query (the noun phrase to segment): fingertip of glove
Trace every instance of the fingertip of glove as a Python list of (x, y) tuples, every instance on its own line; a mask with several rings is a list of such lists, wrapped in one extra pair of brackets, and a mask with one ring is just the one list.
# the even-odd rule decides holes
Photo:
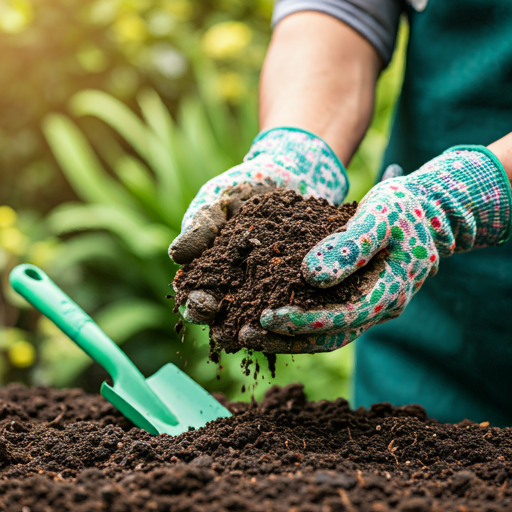
[(219, 301), (211, 294), (201, 290), (194, 290), (189, 294), (186, 305), (186, 311), (188, 316), (194, 319), (193, 323), (207, 324), (213, 320), (218, 309)]
[(310, 285), (321, 288), (328, 288), (338, 284), (360, 267), (361, 252), (352, 235), (345, 231), (328, 236), (307, 253), (303, 261), (301, 269), (304, 278)]
[[(179, 307), (179, 311), (182, 316), (187, 322), (198, 325), (207, 325), (214, 319), (218, 303), (214, 297), (201, 291), (191, 292), (191, 295), (187, 301), (186, 305), (182, 305)], [(192, 296), (192, 294), (197, 294), (196, 296)]]
[(304, 259), (301, 266), (302, 274), (307, 283), (318, 288), (328, 288), (338, 283), (339, 279), (337, 278), (338, 270), (334, 271), (329, 269), (323, 264), (321, 259), (323, 255), (320, 253), (311, 251)]
[(180, 234), (171, 244), (168, 249), (169, 257), (176, 263), (182, 265), (190, 262), (201, 255), (212, 243), (216, 233), (208, 232), (204, 229), (200, 230), (190, 231)]
[(293, 306), (285, 306), (275, 310), (268, 308), (263, 311), (260, 317), (260, 324), (264, 329), (281, 335), (292, 336), (295, 334), (294, 329), (294, 324), (293, 319), (294, 313), (299, 312), (300, 308)]
[(261, 326), (265, 329), (268, 329), (271, 324), (272, 324), (274, 316), (274, 311), (270, 309), (265, 309), (261, 314), (260, 318), (260, 322)]
[(168, 250), (168, 254), (175, 263), (180, 264), (190, 263), (194, 259), (198, 257), (213, 244), (214, 240), (226, 222), (226, 215), (223, 203), (219, 201), (206, 206), (197, 212), (187, 225), (187, 229), (182, 232), (171, 244)]
[(298, 338), (290, 336), (284, 336), (280, 334), (250, 325), (246, 325), (240, 330), (238, 338), (241, 345), (247, 347), (269, 354), (293, 354), (314, 352), (318, 350), (309, 338), (303, 337)]
[(282, 315), (279, 315), (279, 312), (284, 308), (281, 308), (277, 310), (269, 309), (265, 309), (261, 314), (260, 319), (260, 323), (262, 327), (266, 330), (283, 334), (289, 334), (286, 329), (283, 333), (283, 329), (280, 329), (281, 325)]
[(168, 249), (168, 254), (171, 259), (177, 264), (183, 265), (182, 264), (188, 263), (192, 260), (187, 257), (187, 253), (183, 251), (182, 247), (181, 234), (171, 243)]

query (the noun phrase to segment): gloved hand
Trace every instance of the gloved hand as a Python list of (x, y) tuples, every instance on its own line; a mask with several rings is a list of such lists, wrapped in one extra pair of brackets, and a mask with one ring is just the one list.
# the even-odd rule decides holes
[[(324, 198), (334, 204), (342, 204), (348, 190), (348, 182), (345, 169), (337, 157), (323, 140), (311, 133), (297, 128), (276, 128), (260, 133), (255, 139), (243, 163), (229, 170), (206, 183), (201, 189), (187, 210), (182, 223), (182, 232), (173, 242), (169, 248), (169, 255), (177, 263), (181, 264), (190, 262), (213, 244), (213, 241), (226, 221), (238, 211), (246, 200), (254, 195), (267, 192), (277, 187), (292, 189), (304, 195)], [(215, 298), (201, 290), (190, 293), (186, 308), (180, 309), (186, 320), (201, 324), (207, 323), (215, 313), (217, 302)]]
[(323, 288), (335, 285), (364, 265), (377, 254), (384, 260), (384, 267), (374, 285), (355, 302), (315, 310), (305, 311), (292, 306), (262, 312), (261, 323), (264, 329), (290, 336), (290, 345), (296, 339), (310, 339), (309, 351), (330, 351), (345, 345), (359, 336), (371, 326), (399, 316), (426, 279), (437, 272), (440, 258), (451, 256), (455, 252), (464, 252), (477, 248), (501, 244), (509, 239), (511, 228), (511, 195), (509, 181), (501, 164), (492, 152), (481, 146), (458, 146), (448, 150), (408, 176), (391, 178), (374, 186), (360, 203), (355, 215), (349, 222), (346, 231), (328, 236), (309, 252), (303, 262), (303, 275), (310, 284)]

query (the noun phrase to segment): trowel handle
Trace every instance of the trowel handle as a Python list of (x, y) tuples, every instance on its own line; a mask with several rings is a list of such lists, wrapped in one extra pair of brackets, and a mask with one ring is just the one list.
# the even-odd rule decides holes
[(14, 268), (9, 277), (12, 287), (32, 305), (52, 321), (70, 338), (92, 358), (105, 368), (115, 382), (118, 377), (139, 379), (144, 377), (124, 353), (77, 304), (73, 301), (38, 267), (28, 264), (23, 264)]

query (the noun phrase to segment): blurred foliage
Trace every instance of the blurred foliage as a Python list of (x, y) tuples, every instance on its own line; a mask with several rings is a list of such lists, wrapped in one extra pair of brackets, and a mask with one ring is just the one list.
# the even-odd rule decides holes
[[(42, 119), (50, 112), (66, 112), (69, 100), (77, 91), (92, 88), (108, 92), (132, 108), (136, 107), (136, 94), (144, 87), (149, 85), (156, 90), (171, 113), (176, 114), (181, 97), (195, 89), (195, 70), (212, 65), (218, 72), (208, 87), (219, 90), (228, 103), (239, 103), (256, 91), (259, 70), (270, 35), (269, 19), (272, 7), (271, 0), (244, 2), (239, 0), (45, 0), (1, 0), (0, 5), (0, 170), (2, 177), (0, 204), (7, 203), (16, 208), (30, 206), (45, 211), (66, 199), (72, 199), (74, 194), (58, 171), (40, 130)], [(100, 124), (88, 121), (81, 124), (88, 136), (98, 136)]]
[[(208, 179), (240, 162), (258, 130), (256, 101), (258, 75), (270, 35), (271, 2), (167, 0), (41, 0), (34, 2), (15, 0), (0, 3), (0, 165), (2, 180), (0, 206), (0, 381), (19, 380), (34, 384), (77, 385), (96, 392), (105, 373), (48, 321), (35, 312), (8, 286), (8, 272), (20, 261), (40, 265), (125, 350), (147, 376), (170, 360), (211, 391), (224, 391), (229, 397), (248, 400), (250, 394), (241, 395), (242, 384), (249, 389), (255, 382), (252, 376), (244, 376), (239, 364), (245, 354), (223, 355), (221, 369), (208, 362), (207, 332), (196, 326), (187, 326), (179, 337), (173, 330), (172, 302), (165, 298), (177, 268), (167, 257), (166, 248), (179, 231), (182, 214), (200, 186)], [(374, 120), (349, 169), (351, 188), (349, 199), (359, 199), (374, 181), (386, 143), (395, 102), (401, 82), (407, 30), (402, 28), (394, 61), (379, 80)], [(310, 399), (347, 397), (352, 364), (352, 346), (330, 354), (278, 356), (276, 383), (303, 381)], [(270, 383), (268, 372), (254, 390), (258, 398)], [(262, 368), (267, 364), (256, 354)]]

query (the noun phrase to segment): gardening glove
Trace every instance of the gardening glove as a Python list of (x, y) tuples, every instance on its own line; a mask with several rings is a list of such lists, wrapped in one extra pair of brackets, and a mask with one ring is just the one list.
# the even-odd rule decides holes
[[(292, 189), (303, 195), (324, 198), (334, 204), (342, 204), (348, 190), (348, 181), (345, 169), (337, 157), (324, 141), (310, 132), (295, 128), (276, 128), (260, 133), (255, 139), (243, 163), (212, 179), (203, 186), (187, 210), (182, 223), (182, 232), (173, 242), (169, 248), (169, 255), (176, 263), (183, 264), (191, 261), (212, 245), (215, 237), (226, 222), (230, 218), (239, 210), (245, 201), (254, 195), (268, 192), (277, 187)], [(209, 294), (199, 290), (191, 293), (186, 308), (181, 309), (185, 319), (194, 323), (205, 324), (212, 319), (217, 309), (217, 300)]]
[(316, 346), (316, 352), (334, 350), (354, 340), (370, 327), (399, 316), (427, 277), (436, 275), (440, 258), (451, 256), (455, 252), (465, 252), (476, 248), (497, 245), (509, 240), (511, 227), (511, 197), (509, 181), (501, 164), (492, 152), (481, 146), (458, 146), (448, 150), (410, 175), (388, 179), (374, 186), (360, 203), (355, 215), (346, 226), (346, 231), (328, 236), (308, 253), (303, 262), (303, 275), (311, 285), (324, 288), (336, 285), (376, 256), (382, 260), (383, 266), (373, 285), (355, 301), (307, 311), (291, 306), (262, 312), (261, 320), (262, 328), (281, 334), (300, 338), (308, 337)]

